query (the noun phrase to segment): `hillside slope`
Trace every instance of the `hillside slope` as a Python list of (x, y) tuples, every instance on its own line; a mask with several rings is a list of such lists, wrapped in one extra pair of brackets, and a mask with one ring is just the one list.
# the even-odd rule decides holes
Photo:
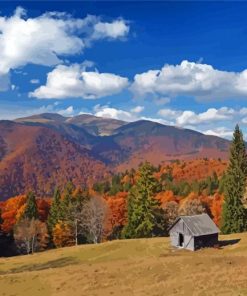
[(50, 195), (55, 186), (63, 186), (70, 178), (77, 184), (88, 184), (101, 179), (111, 171), (123, 171), (127, 169), (136, 168), (141, 162), (148, 161), (156, 165), (176, 159), (185, 160), (192, 160), (202, 158), (227, 159), (230, 141), (217, 137), (205, 135), (196, 131), (169, 126), (145, 120), (129, 123), (111, 119), (97, 117), (90, 115), (81, 115), (69, 118), (56, 114), (47, 113), (11, 121), (0, 121), (0, 200), (19, 194), (25, 193), (32, 188), (41, 197)]
[(162, 161), (176, 159), (191, 159), (207, 157), (210, 158), (221, 158), (226, 159), (228, 155), (229, 141), (218, 137), (205, 135), (196, 131), (169, 126), (145, 120), (127, 123), (119, 120), (98, 117), (86, 114), (67, 118), (57, 114), (52, 114), (47, 113), (43, 114), (28, 117), (15, 120), (26, 125), (35, 125), (44, 126), (54, 130), (71, 140), (91, 150), (94, 156), (112, 167), (122, 170), (138, 166), (140, 162), (147, 160), (157, 165)]
[(172, 126), (168, 126), (153, 122), (143, 120), (124, 125), (115, 131), (115, 135), (112, 136), (114, 140), (127, 155), (125, 160), (117, 165), (120, 170), (131, 167), (136, 166), (141, 162), (147, 160), (157, 165), (164, 161), (178, 159), (185, 160), (201, 158), (205, 157), (210, 158), (217, 158), (228, 159), (229, 141), (218, 137), (205, 135), (201, 133), (192, 130), (179, 128)]
[(90, 151), (84, 147), (65, 138), (59, 133), (46, 127), (38, 126), (29, 126), (7, 121), (0, 121), (0, 195), (1, 199), (24, 193), (28, 190), (33, 190), (40, 196), (51, 196), (55, 186), (64, 186), (68, 180), (72, 180), (76, 185), (85, 185), (96, 181), (103, 178), (107, 173), (107, 169), (103, 163), (93, 157)]
[(173, 180), (177, 182), (184, 180), (187, 181), (201, 180), (205, 180), (206, 178), (211, 176), (215, 172), (220, 178), (227, 169), (228, 162), (218, 159), (197, 159), (195, 160), (183, 161), (167, 162), (162, 165), (160, 170), (160, 174), (163, 173), (167, 173), (172, 172)]
[(225, 236), (221, 236), (220, 240), (232, 240), (240, 239), (240, 242), (226, 246), (221, 249), (206, 249), (195, 252), (170, 249), (169, 238), (160, 238), (116, 241), (104, 243), (97, 245), (89, 245), (53, 250), (42, 253), (5, 259), (0, 259), (0, 273), (1, 295), (8, 296), (12, 295), (19, 296), (48, 296), (52, 295), (61, 296), (73, 295), (78, 296), (104, 296), (115, 295), (128, 296), (132, 295), (137, 296), (190, 295), (239, 295), (247, 295), (247, 283), (246, 279), (247, 267), (247, 233)]

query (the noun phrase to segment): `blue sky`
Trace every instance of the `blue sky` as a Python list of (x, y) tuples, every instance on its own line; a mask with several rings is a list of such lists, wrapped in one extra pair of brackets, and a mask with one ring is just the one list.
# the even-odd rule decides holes
[(209, 134), (230, 138), (234, 124), (238, 123), (247, 135), (247, 22), (246, 15), (247, 3), (243, 2), (128, 2), (47, 2), (30, 2), (1, 2), (0, 30), (0, 119), (9, 119), (44, 112), (56, 112), (68, 116), (86, 113), (132, 121), (140, 119), (149, 119), (164, 123), (197, 130)]

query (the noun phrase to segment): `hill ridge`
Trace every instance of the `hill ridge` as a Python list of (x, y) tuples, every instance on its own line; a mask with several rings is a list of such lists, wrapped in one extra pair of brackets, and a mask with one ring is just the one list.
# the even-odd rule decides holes
[[(55, 185), (63, 186), (67, 179), (72, 179), (78, 184), (89, 184), (97, 180), (102, 179), (111, 172), (115, 172), (137, 167), (142, 161), (148, 161), (156, 165), (175, 159), (187, 160), (199, 158), (220, 158), (224, 159), (228, 158), (229, 141), (215, 136), (210, 136), (188, 129), (182, 129), (146, 120), (127, 123), (122, 121), (102, 118), (89, 115), (69, 118), (56, 114), (45, 113), (11, 121), (0, 121), (0, 198), (3, 199), (18, 194), (26, 192), (32, 185), (37, 192), (43, 195), (49, 194)], [(55, 162), (60, 169), (57, 171)], [(88, 121), (84, 122), (86, 117)]]

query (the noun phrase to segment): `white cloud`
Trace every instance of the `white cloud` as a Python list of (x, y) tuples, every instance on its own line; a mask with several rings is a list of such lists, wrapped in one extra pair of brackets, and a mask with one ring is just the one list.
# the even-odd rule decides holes
[(247, 97), (247, 70), (240, 72), (232, 72), (222, 71), (215, 69), (210, 65), (190, 62), (185, 60), (179, 65), (166, 65), (160, 70), (152, 70), (139, 74), (135, 75), (133, 84), (130, 88), (133, 93), (137, 96), (145, 96), (149, 94), (152, 94), (156, 96), (167, 96), (171, 97), (182, 96), (193, 96), (199, 100), (212, 100), (237, 97)]
[(103, 22), (98, 22), (98, 23), (94, 25), (94, 30), (93, 39), (111, 38), (116, 39), (114, 38), (125, 37), (129, 32), (129, 27), (124, 20), (116, 20), (111, 23)]
[(171, 119), (175, 120), (176, 118), (182, 114), (182, 111), (178, 110), (175, 110), (167, 108), (166, 109), (162, 109), (158, 111), (158, 114), (167, 119)]
[[(145, 109), (141, 106), (137, 106), (133, 108), (129, 111), (113, 108), (108, 106), (105, 106), (95, 105), (93, 115), (100, 117), (110, 118), (115, 119), (122, 120), (127, 122), (131, 122), (139, 120), (146, 120), (156, 122), (162, 124), (170, 124), (170, 122), (160, 118), (155, 118), (151, 117), (141, 116), (138, 114)], [(140, 112), (136, 112), (136, 111), (140, 111)]]
[(139, 115), (134, 109), (136, 108), (131, 109), (131, 111), (127, 111), (110, 107), (108, 106), (103, 106), (97, 105), (94, 107), (94, 111), (93, 115), (100, 117), (115, 119), (122, 120), (127, 122), (131, 122), (141, 120), (146, 120), (156, 122), (162, 124), (168, 125), (171, 123), (161, 118), (156, 118), (143, 116), (139, 116)]
[(233, 134), (233, 130), (223, 127), (217, 127), (214, 129), (210, 129), (203, 132), (203, 133), (207, 135), (211, 135), (225, 138), (231, 138)]
[(73, 116), (75, 112), (75, 111), (73, 106), (69, 106), (68, 108), (57, 111), (58, 114), (65, 116)]
[(95, 113), (93, 114), (96, 116), (100, 117), (116, 119), (126, 121), (133, 121), (137, 118), (136, 117), (133, 113), (119, 109), (113, 108), (108, 106), (104, 106), (96, 105), (94, 108)]
[(247, 117), (245, 118), (247, 113), (247, 109), (244, 108), (240, 109), (235, 109), (227, 107), (222, 107), (218, 109), (214, 108), (210, 108), (203, 112), (196, 113), (195, 111), (189, 110), (182, 111), (182, 110), (165, 109), (161, 109), (158, 113), (167, 123), (167, 124), (190, 129), (198, 131), (208, 135), (213, 135), (225, 138), (231, 139), (233, 131), (234, 126), (239, 122), (243, 124), (247, 124)]
[(144, 106), (137, 106), (133, 108), (132, 107), (131, 112), (136, 113), (140, 113), (144, 110)]
[(0, 16), (0, 76), (4, 76), (12, 69), (18, 68), (30, 63), (39, 65), (54, 66), (62, 61), (61, 57), (68, 55), (72, 55), (82, 53), (83, 49), (91, 45), (93, 41), (97, 39), (108, 38), (114, 39), (121, 38), (127, 35), (129, 31), (129, 27), (123, 19), (105, 23), (98, 17), (90, 15), (84, 18), (74, 18), (66, 13), (52, 12), (46, 13), (34, 18), (27, 18), (25, 9), (17, 8), (14, 14), (9, 17)]
[(40, 82), (40, 80), (38, 79), (31, 79), (30, 82), (32, 84), (39, 84)]
[(231, 119), (234, 112), (234, 110), (224, 107), (219, 109), (211, 108), (204, 112), (197, 114), (195, 112), (191, 111), (185, 111), (178, 117), (176, 121), (178, 125), (185, 125), (189, 124), (193, 125), (202, 123), (206, 123), (214, 121), (220, 121), (224, 120)]
[(114, 74), (108, 73), (102, 73), (85, 71), (84, 65), (74, 64), (69, 66), (59, 65), (52, 71), (47, 75), (47, 81), (45, 86), (41, 86), (34, 91), (29, 94), (31, 97), (35, 97), (41, 99), (54, 99), (77, 98), (94, 99), (115, 94), (120, 92), (127, 87), (128, 83), (128, 79)]
[[(161, 124), (168, 125), (177, 126), (181, 128), (187, 128), (199, 131), (208, 135), (213, 135), (226, 138), (232, 138), (232, 129), (236, 123), (240, 115), (240, 110), (235, 110), (231, 108), (223, 107), (218, 109), (210, 108), (204, 112), (196, 113), (190, 110), (180, 111), (182, 110), (164, 109), (160, 110), (158, 114), (162, 116), (162, 118), (149, 116), (142, 116), (135, 112), (135, 108), (133, 108), (129, 111), (114, 108), (107, 106), (95, 105), (93, 115), (101, 117), (112, 118), (129, 122), (133, 121), (142, 120), (146, 120), (156, 122)], [(228, 126), (226, 127), (221, 127), (222, 122)]]
[(98, 104), (94, 108), (94, 115), (100, 117), (112, 118), (125, 121), (130, 122), (142, 119), (144, 118), (139, 115), (144, 109), (144, 107), (142, 106), (137, 106), (133, 108), (129, 111), (127, 111), (111, 107), (107, 106), (102, 106)]
[(206, 124), (217, 121), (221, 121), (228, 120), (232, 119), (236, 112), (236, 111), (231, 108), (223, 107), (219, 109), (211, 108), (210, 108), (204, 112), (200, 113), (196, 113), (193, 111), (189, 110), (181, 111), (182, 110), (162, 109), (157, 113), (166, 119), (173, 120), (174, 124), (178, 125), (179, 126), (194, 125), (201, 124)]

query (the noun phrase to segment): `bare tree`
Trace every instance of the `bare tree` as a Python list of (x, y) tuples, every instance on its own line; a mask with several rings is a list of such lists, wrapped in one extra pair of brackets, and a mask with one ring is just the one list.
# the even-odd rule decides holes
[(100, 243), (102, 239), (104, 232), (104, 226), (106, 218), (107, 211), (107, 207), (105, 202), (102, 198), (98, 197), (92, 197), (86, 204), (82, 211), (78, 217), (77, 231), (84, 232), (88, 233), (89, 239), (90, 240), (94, 243)]
[(27, 254), (33, 254), (35, 251), (44, 249), (46, 246), (48, 242), (48, 234), (46, 224), (34, 219), (29, 219), (25, 218), (20, 221), (17, 225), (14, 231), (14, 237), (18, 247), (20, 250)]
[(174, 201), (170, 201), (170, 202), (165, 203), (163, 207), (164, 213), (167, 223), (168, 227), (170, 227), (175, 221), (178, 216), (178, 208), (179, 208), (178, 204)]
[(194, 215), (201, 214), (206, 212), (206, 209), (204, 205), (200, 200), (194, 199), (192, 200), (188, 200), (186, 201), (180, 206), (179, 211), (179, 215)]

